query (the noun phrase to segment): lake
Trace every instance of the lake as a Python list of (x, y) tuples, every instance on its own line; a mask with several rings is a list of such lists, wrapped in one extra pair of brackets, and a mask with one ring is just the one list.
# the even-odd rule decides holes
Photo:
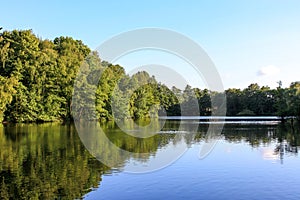
[[(200, 158), (199, 154), (207, 142), (207, 132), (211, 124), (208, 122), (188, 119), (179, 121), (175, 119), (168, 119), (160, 130), (150, 137), (136, 138), (121, 131), (115, 123), (110, 122), (100, 125), (105, 135), (114, 146), (123, 149), (125, 153), (120, 153), (114, 148), (105, 143), (103, 138), (97, 136), (86, 142), (74, 124), (10, 124), (0, 127), (0, 169), (1, 199), (142, 199), (269, 199), (279, 199), (300, 200), (300, 161), (298, 153), (300, 142), (300, 133), (298, 127), (292, 128), (289, 124), (283, 125), (275, 121), (259, 121), (255, 120), (227, 121), (213, 148), (207, 156)], [(126, 126), (126, 130), (134, 132), (131, 125)], [(93, 151), (87, 144), (97, 144)], [(93, 155), (102, 160), (104, 164), (97, 160)], [(93, 134), (89, 132), (84, 134)]]

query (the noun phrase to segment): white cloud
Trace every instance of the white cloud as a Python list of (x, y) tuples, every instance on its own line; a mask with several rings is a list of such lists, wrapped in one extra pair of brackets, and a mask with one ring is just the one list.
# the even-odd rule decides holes
[(257, 73), (258, 76), (272, 76), (276, 75), (280, 73), (280, 68), (277, 67), (272, 65), (269, 65), (261, 68), (260, 69)]

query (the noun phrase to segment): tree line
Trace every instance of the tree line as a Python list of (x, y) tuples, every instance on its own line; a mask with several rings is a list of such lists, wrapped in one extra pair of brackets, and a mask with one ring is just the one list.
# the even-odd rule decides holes
[[(190, 115), (211, 115), (213, 107), (211, 99), (224, 94), (206, 89), (194, 88), (188, 85), (182, 90), (175, 87), (170, 88), (161, 83), (144, 71), (139, 72), (131, 76), (127, 74), (122, 66), (116, 65), (101, 60), (97, 52), (92, 50), (80, 40), (76, 40), (70, 37), (58, 37), (52, 40), (38, 38), (31, 30), (14, 30), (12, 31), (1, 31), (0, 38), (0, 121), (26, 122), (68, 121), (76, 119), (108, 120), (130, 118), (135, 120), (148, 118), (160, 115), (178, 116), (182, 115), (182, 108)], [(294, 82), (287, 88), (283, 88), (281, 83), (274, 89), (256, 84), (252, 84), (244, 89), (230, 88), (225, 91), (227, 102), (227, 115), (231, 116), (260, 115), (266, 116), (268, 115), (300, 117), (300, 82)], [(76, 79), (80, 70), (80, 82)], [(93, 107), (94, 112), (90, 112)]]

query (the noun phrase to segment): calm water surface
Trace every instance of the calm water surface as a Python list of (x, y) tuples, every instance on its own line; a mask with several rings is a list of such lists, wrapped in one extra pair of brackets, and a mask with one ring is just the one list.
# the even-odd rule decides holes
[[(209, 125), (201, 122), (197, 131), (185, 134), (180, 141), (176, 139), (179, 121), (167, 121), (162, 131), (158, 134), (152, 137), (144, 139), (138, 139), (127, 135), (118, 129), (116, 125), (109, 123), (102, 126), (110, 140), (117, 146), (125, 150), (137, 153), (144, 153), (139, 157), (121, 157), (115, 154), (111, 149), (107, 149), (107, 156), (113, 161), (118, 159), (118, 165), (111, 168), (96, 160), (84, 147), (73, 125), (46, 124), (40, 125), (8, 125), (0, 129), (0, 169), (1, 199), (74, 199), (78, 198), (91, 199), (279, 199), (300, 200), (300, 160), (298, 154), (300, 139), (299, 129), (272, 123), (227, 123), (222, 131), (222, 135), (214, 149), (205, 159), (199, 160), (199, 152), (205, 141), (205, 135)], [(134, 163), (141, 163), (145, 165), (160, 154), (167, 148), (171, 147), (175, 148), (182, 143), (187, 144), (188, 149), (182, 157), (167, 167), (153, 172), (136, 174), (125, 172), (126, 168)], [(195, 122), (190, 120), (185, 123), (186, 127)]]

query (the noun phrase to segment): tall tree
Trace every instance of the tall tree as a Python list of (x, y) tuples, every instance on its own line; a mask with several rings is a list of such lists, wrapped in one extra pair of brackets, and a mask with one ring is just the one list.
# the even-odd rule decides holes
[(289, 114), (293, 115), (291, 116), (296, 116), (300, 121), (300, 82), (292, 82), (290, 86), (290, 93), (288, 102), (290, 105), (290, 110)]
[(0, 124), (3, 120), (4, 118), (4, 112), (6, 111), (8, 103), (9, 104), (10, 104), (13, 98), (13, 94), (15, 94), (16, 90), (15, 91), (15, 87), (18, 83), (16, 78), (12, 77), (7, 79), (7, 78), (0, 76), (0, 97), (1, 95), (0, 102)]
[(59, 87), (59, 92), (60, 96), (64, 98), (63, 107), (65, 111), (61, 116), (65, 119), (72, 119), (71, 112), (72, 96), (74, 81), (78, 71), (86, 56), (90, 53), (90, 49), (79, 40), (75, 40), (70, 37), (59, 37), (54, 39), (54, 43), (55, 45), (54, 49), (58, 52), (57, 64), (59, 69), (56, 74)]

